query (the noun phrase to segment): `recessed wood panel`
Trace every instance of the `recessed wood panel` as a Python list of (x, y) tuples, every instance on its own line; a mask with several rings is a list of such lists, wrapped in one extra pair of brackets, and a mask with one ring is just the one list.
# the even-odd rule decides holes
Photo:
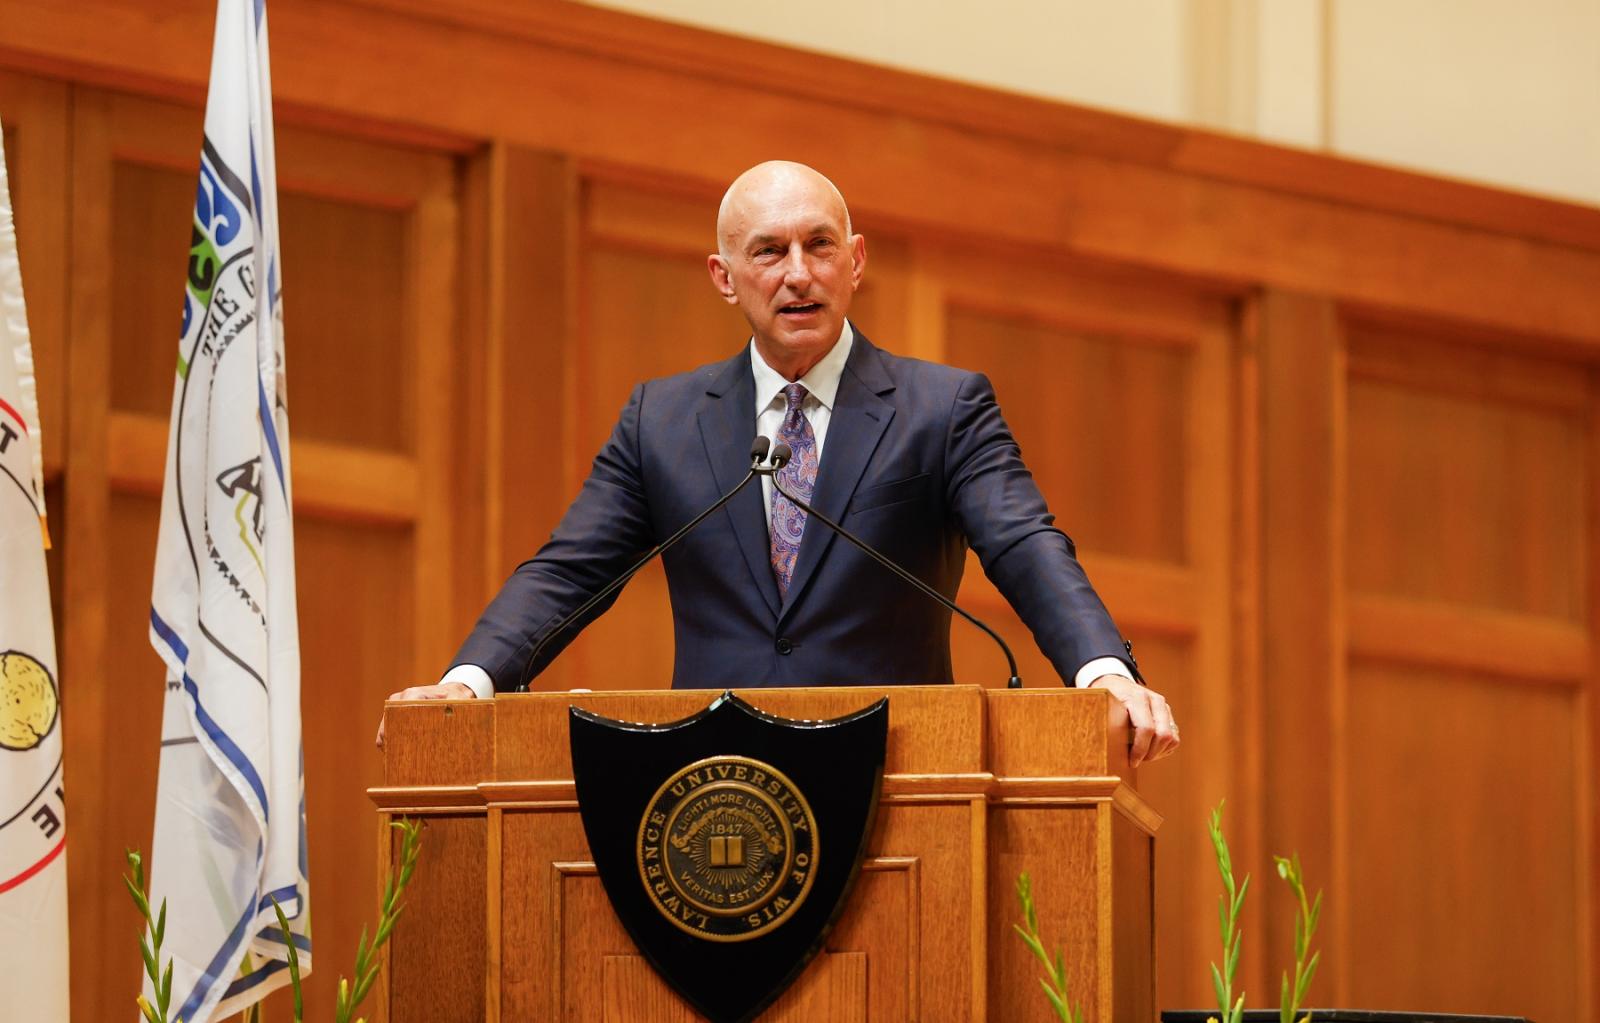
[[(736, 354), (749, 335), (748, 323), (713, 290), (702, 259), (597, 245), (585, 253), (582, 292), (584, 346), (575, 355), (577, 374), (572, 424), (576, 437), (567, 444), (568, 472), (562, 490), (575, 495), (595, 453), (607, 439), (634, 384), (647, 379), (682, 372)], [(591, 688), (646, 688), (671, 684), (673, 651), (671, 616), (664, 576), (659, 566), (653, 566), (630, 583), (611, 610), (584, 632), (540, 683), (540, 689), (579, 685)]]
[[(1348, 918), (1348, 940), (1338, 953), (1347, 958), (1348, 1003), (1447, 1012), (1519, 1015), (1541, 1020), (1580, 1019), (1580, 884), (1578, 746), (1582, 725), (1574, 690), (1528, 686), (1471, 675), (1418, 671), (1356, 661), (1350, 669), (1348, 784), (1350, 807), (1346, 844), (1348, 887), (1328, 895), (1345, 903), (1328, 911)], [(1330, 888), (1332, 879), (1311, 877), (1310, 886)]]
[[(367, 786), (382, 784), (381, 759), (372, 742), (383, 698), (403, 678), (409, 655), (410, 603), (392, 597), (411, 588), (409, 531), (328, 524), (302, 517), (295, 525), (302, 669), (301, 698), (311, 887), (315, 909), (318, 969), (305, 982), (309, 1004), (332, 1004), (339, 968), (346, 970), (363, 922), (372, 927), (374, 899), (368, 881), (376, 871)], [(73, 855), (93, 858), (93, 876), (111, 878), (124, 869), (122, 850), (130, 846), (151, 853), (165, 668), (148, 642), (148, 619), (160, 500), (131, 494), (112, 497), (109, 578), (115, 579), (107, 615), (107, 668), (92, 678), (77, 670), (67, 684), (76, 687), (103, 686), (115, 692), (115, 730), (93, 755), (103, 758), (108, 791), (84, 794), (73, 805), (98, 816), (104, 848), (73, 847)], [(124, 899), (112, 902), (110, 920), (124, 923), (73, 938), (94, 944), (100, 963), (126, 963), (125, 935), (138, 929), (133, 906)], [(275, 994), (268, 1006), (271, 1015), (288, 1015), (287, 995)], [(137, 962), (128, 969), (123, 990), (135, 990)]]
[(1358, 376), (1349, 385), (1349, 539), (1346, 564), (1352, 590), (1579, 620), (1586, 604), (1585, 555), (1589, 541), (1584, 528), (1586, 425), (1580, 414), (1555, 407), (1514, 402), (1492, 395), (1471, 395)]
[(1061, 527), (1083, 548), (1148, 559), (1179, 562), (1186, 560), (1182, 496), (1187, 472), (1187, 356), (1179, 349), (1116, 338), (1084, 334), (1024, 320), (956, 309), (947, 318), (947, 362), (987, 373), (995, 386), (1000, 406)]
[(578, 427), (573, 447), (580, 452), (577, 480), (586, 475), (590, 458), (607, 437), (633, 386), (641, 380), (689, 371), (698, 366), (734, 355), (749, 337), (749, 327), (742, 315), (714, 290), (703, 257), (669, 256), (606, 245), (592, 247), (585, 253), (582, 296), (584, 346), (578, 357)]
[[(404, 384), (412, 365), (404, 314), (406, 216), (395, 210), (285, 192), (280, 195), (280, 230), (286, 268), (284, 283), (286, 346), (293, 428), (297, 436), (391, 450), (408, 449), (414, 421)], [(120, 160), (115, 166), (113, 325), (113, 404), (116, 409), (169, 415), (197, 174)]]
[(111, 396), (113, 409), (147, 413), (165, 419), (170, 416), (180, 338), (182, 305), (194, 212), (198, 157), (190, 173), (121, 160), (113, 161), (112, 233), (113, 247)]
[[(97, 759), (104, 789), (72, 798), (73, 776), (69, 767), (66, 779), (72, 810), (95, 816), (94, 827), (68, 832), (77, 839), (68, 851), (72, 857), (87, 857), (93, 865), (84, 875), (109, 880), (126, 871), (124, 849), (143, 850), (148, 871), (160, 870), (153, 860), (153, 831), (166, 670), (149, 642), (149, 608), (159, 510), (158, 500), (120, 495), (110, 501), (107, 577), (118, 581), (108, 595), (106, 657), (103, 665), (63, 665), (64, 714), (71, 714), (75, 691), (82, 700), (92, 689), (112, 692), (107, 722), (111, 730), (93, 751), (69, 751), (73, 760)], [(73, 945), (85, 942), (95, 950), (90, 958), (103, 964), (116, 976), (119, 991), (134, 992), (140, 979), (137, 963), (127, 964), (125, 935), (137, 932), (140, 916), (126, 897), (104, 907), (105, 931), (73, 934)], [(99, 842), (86, 849), (81, 838), (91, 836)]]

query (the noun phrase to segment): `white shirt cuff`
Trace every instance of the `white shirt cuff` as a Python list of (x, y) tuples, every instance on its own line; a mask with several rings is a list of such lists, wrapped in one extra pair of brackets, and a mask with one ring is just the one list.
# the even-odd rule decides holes
[(1116, 675), (1131, 679), (1133, 678), (1125, 663), (1121, 659), (1114, 657), (1099, 657), (1085, 664), (1076, 672), (1074, 685), (1078, 688), (1086, 688), (1096, 679), (1104, 675)]
[(448, 670), (440, 680), (440, 684), (454, 682), (462, 683), (471, 689), (478, 699), (492, 699), (494, 695), (493, 681), (484, 669), (474, 664), (459, 664)]

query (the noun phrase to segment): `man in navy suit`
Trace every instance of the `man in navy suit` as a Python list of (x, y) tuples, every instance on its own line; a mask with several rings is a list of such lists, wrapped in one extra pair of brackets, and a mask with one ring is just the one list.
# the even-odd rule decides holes
[[(757, 433), (786, 441), (796, 456), (779, 478), (791, 489), (949, 597), (958, 587), (969, 545), (1068, 685), (1105, 687), (1128, 708), (1135, 731), (1133, 763), (1165, 756), (1178, 746), (1178, 731), (1164, 698), (1138, 682), (1136, 664), (1022, 462), (985, 376), (890, 354), (877, 348), (845, 318), (866, 263), (865, 241), (852, 231), (844, 199), (826, 178), (804, 165), (774, 161), (750, 169), (731, 185), (718, 212), (719, 252), (707, 258), (712, 283), (727, 302), (740, 308), (752, 327), (751, 343), (727, 361), (636, 386), (579, 494), (546, 546), (518, 567), (484, 613), (441, 682), (396, 693), (391, 699), (480, 698), (513, 688), (545, 667), (588, 619), (551, 640), (532, 665), (528, 655), (555, 625), (651, 547), (712, 503), (748, 471), (751, 440)], [(664, 556), (675, 626), (675, 688), (952, 682), (948, 613), (808, 517), (764, 481), (747, 489)]]

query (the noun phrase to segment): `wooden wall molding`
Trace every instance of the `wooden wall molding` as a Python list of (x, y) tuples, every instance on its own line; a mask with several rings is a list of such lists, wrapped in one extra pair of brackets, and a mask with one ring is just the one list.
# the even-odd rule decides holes
[[(827, 165), (858, 209), (951, 235), (987, 237), (1239, 285), (1251, 281), (1373, 305), (1600, 344), (1600, 211), (1433, 180), (891, 71), (566, 3), (453, 5), (432, 0), (350, 3), (280, 0), (272, 9), (275, 88), (283, 117), (340, 121), (387, 135), (404, 130), (472, 143), (496, 138), (715, 188), (744, 166), (772, 155), (772, 130), (781, 125), (805, 137), (791, 151)], [(0, 21), (8, 26), (0, 63), (69, 76), (92, 74), (124, 89), (192, 93), (203, 84), (210, 42), (210, 4), (189, 0), (176, 12), (154, 0), (59, 5), (47, 0), (3, 0)]]

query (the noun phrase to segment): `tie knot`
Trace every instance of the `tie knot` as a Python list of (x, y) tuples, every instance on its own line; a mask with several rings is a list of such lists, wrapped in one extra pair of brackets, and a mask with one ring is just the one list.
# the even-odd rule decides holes
[(787, 399), (787, 412), (795, 412), (800, 410), (804, 401), (809, 393), (803, 385), (798, 383), (791, 383), (783, 388), (783, 393)]

